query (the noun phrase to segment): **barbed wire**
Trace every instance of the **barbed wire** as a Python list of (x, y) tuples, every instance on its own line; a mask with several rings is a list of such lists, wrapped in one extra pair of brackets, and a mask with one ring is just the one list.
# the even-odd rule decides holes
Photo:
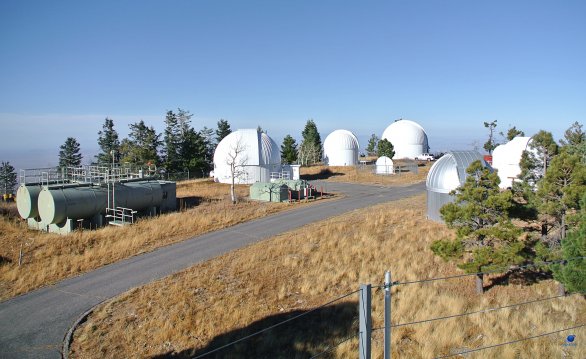
[[(586, 259), (586, 256), (579, 257), (575, 257), (571, 258), (552, 261), (546, 261), (533, 263), (525, 265), (517, 266), (504, 266), (497, 270), (463, 274), (443, 277), (438, 277), (418, 280), (408, 281), (400, 282), (402, 281), (396, 281), (391, 283), (391, 286), (405, 285), (421, 283), (460, 278), (464, 277), (481, 275), (501, 273), (503, 269), (522, 269), (532, 267), (536, 267), (540, 266), (566, 262), (576, 260), (582, 259)], [(386, 284), (381, 284), (383, 285), (373, 286), (373, 288), (386, 288)]]
[(347, 337), (341, 341), (337, 342), (336, 344), (332, 346), (327, 348), (326, 350), (319, 353), (309, 358), (312, 359), (317, 358), (327, 353), (328, 353), (342, 344), (358, 336), (358, 332), (354, 334)]
[[(410, 322), (391, 325), (391, 328), (395, 328), (412, 325), (425, 323), (435, 321), (454, 318), (467, 316), (477, 314), (485, 313), (519, 306), (531, 304), (544, 301), (551, 300), (563, 297), (566, 297), (566, 295), (558, 295), (552, 297), (542, 298), (534, 300), (524, 302), (516, 303), (498, 307), (484, 309), (471, 312), (457, 314), (446, 316), (427, 319)], [(371, 330), (374, 331), (384, 329), (384, 327), (378, 327)], [(572, 294), (586, 294), (586, 292), (578, 292)]]
[(347, 293), (328, 302), (312, 309), (306, 312), (302, 313), (290, 318), (265, 328), (222, 346), (197, 356), (191, 358), (195, 359), (201, 358), (219, 351), (238, 343), (246, 340), (282, 325), (300, 318), (314, 312), (327, 306), (343, 299), (359, 292), (360, 289)]
[(586, 326), (586, 324), (581, 324), (579, 325), (562, 329), (547, 333), (543, 333), (538, 335), (533, 336), (506, 342), (477, 348), (448, 355), (435, 357), (434, 359), (443, 359), (453, 357), (459, 355), (464, 355), (470, 353), (484, 350), (497, 347), (503, 346), (520, 342), (550, 335), (555, 334), (566, 331), (579, 328)]

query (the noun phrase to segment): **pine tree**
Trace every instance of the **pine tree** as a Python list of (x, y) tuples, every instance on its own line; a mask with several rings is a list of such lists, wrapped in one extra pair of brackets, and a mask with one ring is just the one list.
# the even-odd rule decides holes
[(395, 154), (394, 147), (391, 142), (386, 139), (383, 139), (378, 142), (377, 148), (378, 150), (378, 156), (381, 157), (385, 156), (391, 159), (393, 158)]
[(224, 138), (232, 132), (232, 131), (228, 122), (229, 121), (223, 120), (225, 119), (220, 119), (217, 123), (217, 128), (215, 132), (216, 136), (216, 143), (218, 143)]
[(158, 153), (158, 149), (161, 144), (160, 135), (156, 133), (153, 127), (148, 127), (142, 120), (137, 123), (131, 124), (129, 125), (130, 129), (129, 138), (122, 140), (121, 146), (122, 161), (140, 165), (152, 164), (156, 165), (160, 164), (160, 159)]
[(172, 111), (168, 111), (165, 120), (165, 126), (162, 151), (163, 155), (163, 162), (167, 172), (170, 173), (178, 172), (180, 170), (181, 162), (180, 154), (181, 138), (181, 129), (176, 114)]
[(509, 129), (507, 133), (506, 138), (509, 141), (513, 140), (516, 137), (525, 135), (523, 131), (519, 130), (514, 126), (510, 128)]
[(549, 132), (541, 130), (535, 135), (532, 138), (528, 145), (530, 150), (523, 152), (520, 163), (521, 172), (519, 178), (533, 186), (544, 176), (551, 161), (559, 151), (559, 149), (553, 138), (552, 134)]
[(560, 140), (562, 146), (562, 150), (570, 154), (575, 154), (579, 156), (583, 164), (586, 164), (586, 133), (582, 129), (583, 125), (578, 122), (575, 122), (566, 130), (564, 135), (564, 139)]
[(578, 227), (568, 233), (567, 237), (561, 242), (561, 257), (568, 261), (563, 265), (556, 265), (552, 266), (554, 278), (562, 284), (568, 292), (586, 292), (586, 259), (575, 259), (581, 257), (586, 257), (586, 195), (582, 197), (581, 206), (581, 210), (577, 217)]
[(0, 189), (3, 194), (12, 194), (17, 184), (17, 175), (15, 170), (13, 166), (8, 162), (2, 161), (0, 165)]
[[(447, 239), (436, 241), (432, 244), (431, 248), (434, 253), (446, 260), (453, 260), (459, 262), (458, 267), (469, 273), (477, 273), (489, 270), (498, 270), (506, 266), (520, 263), (524, 260), (522, 253), (525, 246), (518, 238), (520, 230), (513, 225), (509, 218), (508, 211), (511, 206), (512, 195), (510, 191), (501, 192), (498, 185), (500, 181), (498, 175), (482, 165), (481, 161), (475, 161), (469, 166), (465, 183), (455, 191), (455, 202), (444, 205), (440, 210), (443, 219), (449, 228), (456, 228), (456, 240)], [(477, 279), (477, 290), (480, 294), (483, 290), (483, 274), (478, 274)]]
[(586, 192), (586, 167), (577, 155), (571, 155), (563, 151), (562, 153), (553, 158), (547, 171), (544, 177), (538, 184), (538, 189), (536, 193), (537, 205), (542, 223), (547, 226), (559, 228), (559, 237), (551, 239), (555, 245), (565, 238), (567, 226), (566, 218), (568, 213), (579, 209), (580, 200)]
[(490, 122), (484, 122), (484, 127), (488, 128), (489, 132), (489, 137), (487, 141), (484, 145), (484, 149), (490, 154), (488, 155), (492, 154), (492, 151), (496, 148), (497, 144), (494, 139), (494, 132), (497, 125), (497, 120)]
[(100, 152), (96, 156), (96, 161), (98, 165), (103, 166), (109, 166), (112, 162), (112, 150), (114, 154), (114, 159), (116, 163), (120, 163), (120, 143), (117, 131), (114, 128), (114, 124), (113, 120), (106, 118), (103, 125), (102, 130), (98, 132), (98, 144), (100, 148)]
[(281, 148), (281, 156), (283, 163), (288, 164), (294, 164), (297, 160), (297, 145), (295, 140), (292, 136), (288, 135), (284, 138)]
[(60, 146), (59, 157), (59, 167), (62, 168), (73, 167), (77, 167), (81, 166), (82, 156), (80, 152), (80, 145), (75, 138), (69, 136), (66, 140), (64, 144)]
[(320, 161), (322, 154), (322, 147), (321, 138), (316, 125), (312, 118), (307, 122), (302, 133), (302, 137), (303, 139), (299, 151), (303, 155), (301, 156), (304, 160), (304, 163), (301, 164), (311, 164), (316, 163)]
[(368, 142), (366, 149), (368, 155), (371, 156), (375, 155), (377, 152), (377, 148), (379, 140), (379, 138), (374, 134), (372, 134)]
[(204, 156), (206, 160), (207, 166), (206, 170), (211, 170), (213, 167), (213, 157), (217, 144), (214, 138), (214, 130), (205, 126), (199, 131), (199, 135), (200, 135), (205, 145), (206, 150)]

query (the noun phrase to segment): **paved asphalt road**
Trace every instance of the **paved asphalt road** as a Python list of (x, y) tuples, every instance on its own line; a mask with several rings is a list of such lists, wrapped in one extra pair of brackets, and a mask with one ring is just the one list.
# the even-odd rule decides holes
[(283, 212), (196, 237), (140, 255), (108, 265), (87, 273), (0, 303), (0, 358), (60, 358), (62, 342), (66, 333), (80, 315), (101, 301), (118, 295), (130, 289), (169, 275), (203, 261), (263, 239), (321, 220), (360, 208), (408, 197), (423, 192), (426, 186), (422, 183), (406, 187), (386, 187), (367, 185), (323, 183), (329, 191), (343, 193), (344, 197), (334, 201), (326, 201), (309, 206)]

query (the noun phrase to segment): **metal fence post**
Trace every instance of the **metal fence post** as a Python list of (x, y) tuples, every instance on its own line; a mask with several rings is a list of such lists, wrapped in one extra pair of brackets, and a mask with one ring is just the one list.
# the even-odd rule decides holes
[(391, 359), (391, 274), (389, 270), (385, 274), (385, 302), (384, 309), (385, 313), (384, 320), (384, 359)]
[(371, 334), (372, 330), (371, 309), (371, 284), (363, 284), (360, 286), (359, 299), (359, 359), (371, 359)]

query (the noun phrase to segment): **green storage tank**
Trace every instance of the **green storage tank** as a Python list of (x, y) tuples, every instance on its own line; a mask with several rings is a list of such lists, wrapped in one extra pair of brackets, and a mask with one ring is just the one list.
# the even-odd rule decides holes
[(288, 186), (284, 184), (265, 182), (258, 182), (251, 185), (250, 190), (250, 198), (256, 200), (274, 202), (287, 202), (289, 199), (289, 190)]

